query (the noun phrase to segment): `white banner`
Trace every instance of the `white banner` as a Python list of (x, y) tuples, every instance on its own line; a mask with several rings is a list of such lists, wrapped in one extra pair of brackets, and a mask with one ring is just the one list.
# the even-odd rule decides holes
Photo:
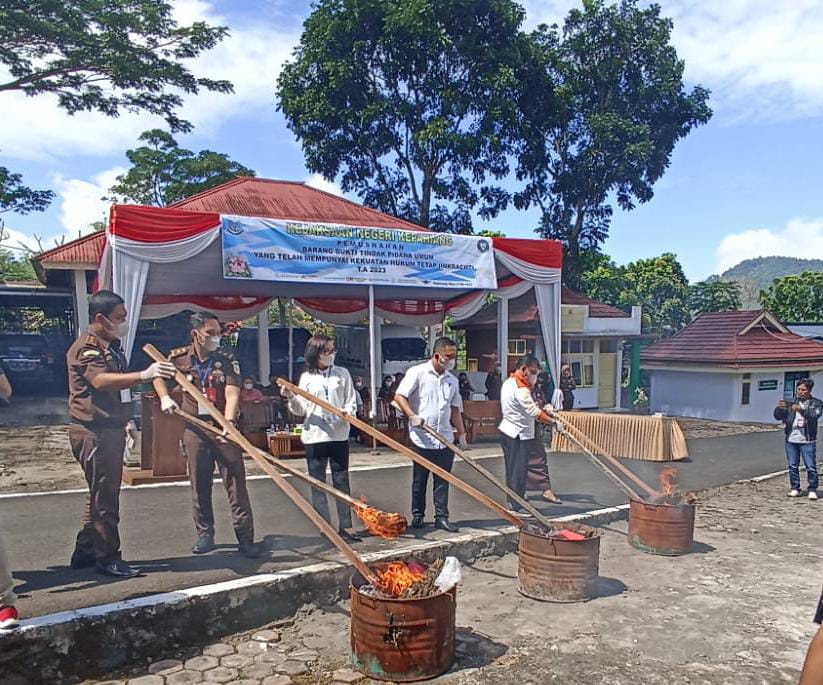
[(288, 221), (223, 215), (221, 229), (224, 278), (279, 281), (377, 285), (447, 287), (462, 289), (495, 289), (497, 285), (492, 242), (489, 238), (397, 229)]

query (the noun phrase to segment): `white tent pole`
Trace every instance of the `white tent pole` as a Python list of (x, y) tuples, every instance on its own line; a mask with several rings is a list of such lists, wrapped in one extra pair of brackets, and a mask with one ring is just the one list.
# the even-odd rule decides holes
[(287, 310), (288, 328), (288, 378), (290, 382), (294, 382), (294, 360), (293, 347), (294, 341), (293, 318), (293, 298), (289, 298)]
[(378, 355), (377, 351), (379, 347), (379, 339), (377, 335), (378, 328), (375, 313), (375, 301), (374, 286), (370, 284), (368, 289), (369, 303), (369, 338), (370, 394), (372, 399), (370, 413), (370, 418), (374, 419), (376, 415), (377, 394)]
[(508, 324), (509, 314), (508, 299), (504, 298), (498, 298), (497, 320), (498, 326), (498, 337), (497, 348), (498, 360), (501, 366), (501, 373), (504, 379), (508, 376)]
[(268, 306), (258, 313), (257, 347), (258, 359), (258, 381), (265, 386), (269, 385), (270, 368), (269, 329), (269, 325)]
[(77, 324), (76, 337), (79, 337), (89, 327), (88, 306), (88, 299), (86, 281), (86, 270), (78, 269), (73, 270), (74, 282), (74, 293), (76, 322)]

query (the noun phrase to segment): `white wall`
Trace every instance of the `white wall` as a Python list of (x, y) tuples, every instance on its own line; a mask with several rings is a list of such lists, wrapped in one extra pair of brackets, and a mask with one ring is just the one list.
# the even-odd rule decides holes
[[(743, 372), (739, 371), (726, 373), (648, 370), (651, 380), (651, 407), (653, 412), (663, 412), (670, 415), (713, 419), (726, 421), (773, 422), (773, 411), (778, 401), (783, 397), (785, 372), (805, 369), (783, 368), (770, 371), (751, 373), (750, 405), (741, 405), (742, 394)], [(810, 374), (816, 384), (814, 395), (820, 397), (823, 393), (823, 370)], [(759, 382), (777, 380), (777, 388), (773, 390), (758, 390)]]

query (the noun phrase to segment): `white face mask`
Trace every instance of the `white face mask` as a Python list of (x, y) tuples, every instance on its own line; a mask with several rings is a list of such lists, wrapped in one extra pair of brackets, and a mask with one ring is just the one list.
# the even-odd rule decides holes
[(217, 335), (209, 336), (201, 336), (198, 332), (198, 338), (200, 342), (201, 347), (207, 352), (212, 352), (217, 350), (220, 344), (221, 336)]
[(254, 388), (254, 384), (252, 383), (245, 383), (244, 386), (245, 389), (250, 390)]
[(452, 359), (448, 360), (444, 360), (444, 366), (446, 371), (451, 371), (455, 369), (456, 365), (456, 359)]
[(527, 378), (531, 386), (533, 387), (535, 386), (537, 382), (538, 376), (537, 374), (527, 373)]
[(106, 318), (106, 321), (109, 327), (109, 329), (112, 335), (119, 340), (124, 339), (127, 335), (129, 331), (129, 325), (128, 321), (124, 321), (120, 323), (115, 323)]
[(319, 360), (322, 365), (326, 367), (333, 366), (336, 356), (335, 352), (331, 354), (323, 354), (319, 355)]

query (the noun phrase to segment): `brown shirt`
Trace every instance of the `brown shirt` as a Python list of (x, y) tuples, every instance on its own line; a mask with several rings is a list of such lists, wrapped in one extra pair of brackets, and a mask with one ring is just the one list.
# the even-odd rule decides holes
[[(194, 345), (173, 349), (170, 354), (170, 361), (202, 392), (215, 404), (220, 411), (225, 410), (225, 389), (227, 385), (239, 387), (241, 382), (239, 364), (233, 356), (221, 350), (216, 351), (208, 355), (205, 360), (200, 360), (194, 350)], [(180, 406), (183, 411), (192, 415), (198, 415), (198, 404), (189, 394), (183, 393)]]
[(87, 330), (70, 348), (67, 353), (69, 396), (69, 412), (72, 419), (76, 422), (95, 427), (124, 427), (131, 417), (131, 404), (121, 401), (120, 391), (100, 391), (93, 388), (92, 381), (100, 373), (125, 373), (128, 365), (125, 355), (118, 341), (107, 343)]

